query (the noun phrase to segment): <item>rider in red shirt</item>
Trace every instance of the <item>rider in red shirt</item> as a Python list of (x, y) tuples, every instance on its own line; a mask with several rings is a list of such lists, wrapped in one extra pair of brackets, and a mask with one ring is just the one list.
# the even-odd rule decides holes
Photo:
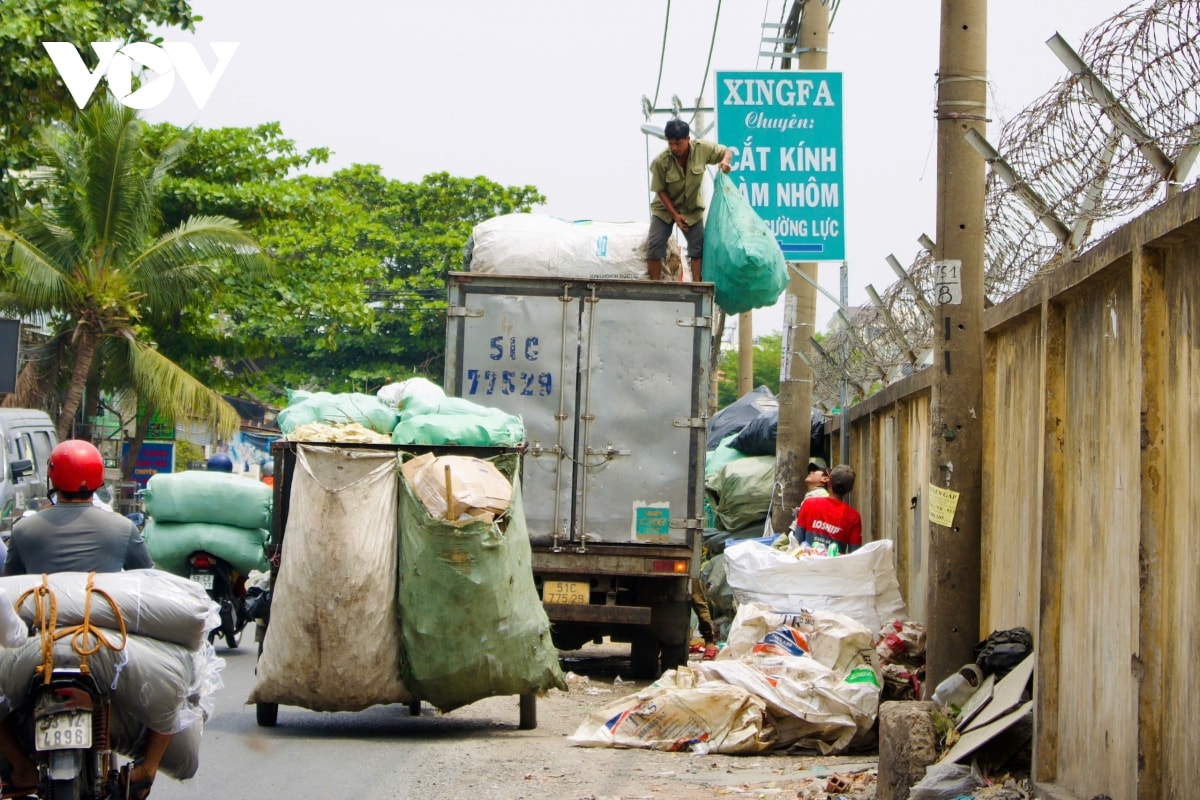
[(839, 465), (832, 469), (829, 476), (831, 497), (812, 497), (803, 501), (797, 515), (797, 532), (807, 544), (812, 545), (819, 542), (827, 545), (836, 542), (841, 553), (850, 553), (862, 545), (861, 515), (844, 500), (853, 488), (856, 476), (852, 468), (847, 465)]

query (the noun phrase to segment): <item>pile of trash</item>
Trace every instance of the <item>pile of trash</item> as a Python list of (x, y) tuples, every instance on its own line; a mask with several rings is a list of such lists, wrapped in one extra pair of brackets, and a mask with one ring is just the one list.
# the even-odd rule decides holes
[(1029, 798), (1028, 770), (1031, 759), (1032, 717), (1033, 713), (1032, 682), (1035, 660), (1032, 635), (1025, 627), (996, 631), (975, 647), (976, 659), (938, 684), (931, 698), (938, 708), (933, 721), (940, 735), (938, 761), (927, 768), (924, 778), (910, 789), (909, 797), (915, 800), (935, 800), (945, 797)]
[(190, 571), (188, 558), (193, 552), (204, 551), (228, 562), (242, 575), (270, 569), (265, 552), (271, 522), (272, 488), (264, 483), (228, 473), (200, 471), (186, 471), (177, 473), (161, 473), (151, 476), (143, 493), (146, 514), (149, 518), (143, 532), (147, 547), (156, 567), (186, 578)]
[[(206, 632), (220, 623), (216, 606), (197, 583), (157, 570), (135, 570), (117, 573), (64, 573), (0, 577), (0, 664), (0, 719), (17, 712), (27, 697), (36, 668), (47, 660), (41, 631), (51, 626), (61, 634), (88, 619), (93, 632), (79, 640), (88, 651), (86, 658), (77, 650), (77, 637), (68, 635), (54, 641), (51, 647), (53, 667), (79, 667), (84, 660), (100, 685), (109, 688), (113, 702), (111, 728), (113, 747), (126, 757), (134, 757), (143, 728), (173, 734), (159, 767), (166, 774), (181, 781), (195, 775), (199, 765), (199, 745), (205, 724), (214, 711), (213, 693), (223, 685), (220, 675), (225, 663), (207, 642)], [(47, 589), (58, 615), (51, 621), (40, 619), (38, 610), (50, 607), (34, 598), (35, 590)]]
[(514, 447), (525, 441), (525, 427), (519, 416), (459, 398), (448, 397), (442, 388), (424, 378), (410, 379), (381, 387), (377, 394), (289, 391), (289, 405), (276, 417), (281, 430), (287, 440), (427, 445), (453, 445), (483, 447)]
[(873, 636), (871, 630), (843, 614), (825, 611), (777, 612), (758, 602), (740, 603), (726, 646), (714, 661), (668, 671), (647, 689), (623, 698), (589, 716), (568, 740), (580, 746), (613, 746), (708, 753), (749, 754), (788, 748), (814, 749), (825, 755), (842, 753), (871, 744), (880, 695), (881, 678), (871, 659)]

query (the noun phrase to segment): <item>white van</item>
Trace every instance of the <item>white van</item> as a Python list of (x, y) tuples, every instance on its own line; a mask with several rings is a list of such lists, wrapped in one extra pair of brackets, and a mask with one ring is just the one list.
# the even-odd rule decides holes
[(4, 468), (3, 479), (0, 483), (0, 530), (6, 537), (15, 519), (19, 519), (32, 498), (46, 497), (48, 489), (47, 472), (49, 455), (58, 441), (52, 419), (44, 412), (34, 409), (0, 408), (0, 464)]

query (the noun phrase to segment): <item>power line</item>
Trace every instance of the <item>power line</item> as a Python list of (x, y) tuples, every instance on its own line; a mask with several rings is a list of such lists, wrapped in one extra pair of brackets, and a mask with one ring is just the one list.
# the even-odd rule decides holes
[[(722, 0), (718, 0), (717, 6), (714, 19), (712, 35), (710, 41), (710, 46), (707, 59), (701, 86), (698, 98), (703, 98), (713, 54), (721, 9), (722, 4)], [(697, 110), (692, 113), (691, 124), (695, 124)]]
[(671, 0), (667, 0), (663, 35), (660, 52), (660, 61), (656, 86), (652, 107), (657, 107), (665, 59), (665, 54), (671, 6)]

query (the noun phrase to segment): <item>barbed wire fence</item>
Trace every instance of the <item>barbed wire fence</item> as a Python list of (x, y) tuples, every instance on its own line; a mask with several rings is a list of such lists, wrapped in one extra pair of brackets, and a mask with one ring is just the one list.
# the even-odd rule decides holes
[[(1120, 225), (1162, 202), (1171, 191), (1195, 182), (1187, 173), (1200, 148), (1200, 4), (1195, 0), (1141, 0), (1085, 34), (1076, 52), (1081, 64), (1002, 127), (993, 153), (1011, 177), (1006, 182), (994, 161), (987, 177), (985, 216), (985, 296), (990, 305), (1013, 296), (1038, 277), (1070, 262)], [(851, 404), (928, 365), (932, 339), (933, 256), (928, 242), (907, 268), (892, 264), (907, 275), (880, 292), (868, 287), (872, 302), (859, 308), (818, 343), (810, 341), (801, 354), (813, 367), (814, 403), (827, 411), (839, 405), (842, 380), (848, 383)]]

